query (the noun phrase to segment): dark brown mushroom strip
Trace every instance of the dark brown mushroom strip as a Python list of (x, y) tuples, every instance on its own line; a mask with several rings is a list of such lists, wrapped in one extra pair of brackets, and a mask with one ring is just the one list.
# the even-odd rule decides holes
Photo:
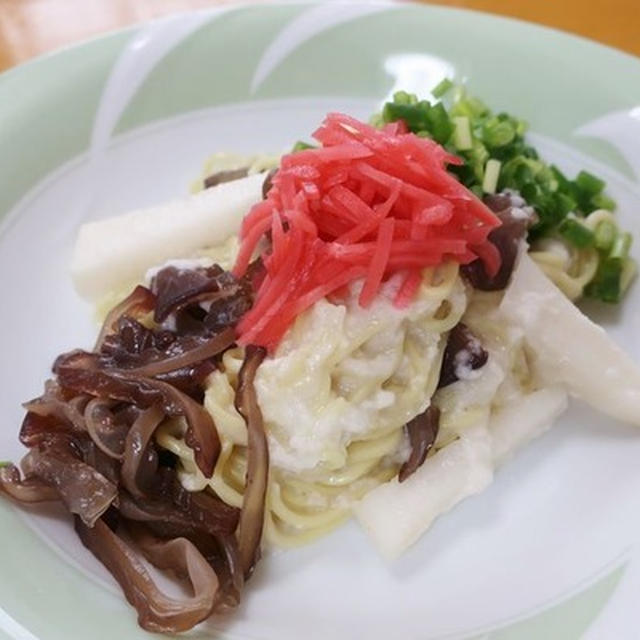
[(219, 585), (216, 574), (194, 545), (183, 537), (167, 541), (158, 539), (139, 526), (131, 527), (131, 536), (147, 559), (160, 569), (171, 569), (178, 577), (187, 577), (193, 591), (192, 597), (174, 598), (162, 592), (156, 585), (134, 550), (125, 542), (102, 520), (98, 520), (93, 527), (88, 527), (77, 517), (75, 523), (77, 533), (84, 544), (105, 566), (119, 583), (128, 601), (137, 609), (139, 625), (150, 632), (175, 633), (188, 630), (211, 615)]
[(190, 351), (208, 341), (211, 335), (179, 335), (175, 332), (164, 329), (151, 329), (146, 327), (139, 322), (129, 317), (123, 317), (118, 321), (116, 330), (106, 337), (99, 352), (102, 366), (116, 369), (120, 368), (129, 370), (178, 356)]
[(184, 416), (188, 426), (184, 441), (193, 449), (196, 463), (206, 477), (211, 476), (220, 451), (220, 442), (213, 419), (203, 406), (168, 383), (155, 379), (124, 375), (122, 372), (108, 372), (100, 369), (100, 358), (98, 354), (77, 351), (60, 356), (53, 367), (62, 386), (80, 393), (85, 393), (130, 403), (145, 409), (161, 402), (164, 412), (171, 416)]
[(153, 385), (157, 390), (161, 392), (167, 406), (180, 406), (179, 415), (185, 416), (188, 426), (185, 435), (185, 443), (194, 450), (194, 461), (206, 478), (211, 477), (221, 449), (220, 441), (216, 427), (212, 417), (204, 407), (169, 384), (156, 380), (148, 380), (147, 384)]
[(158, 495), (137, 501), (125, 491), (121, 491), (118, 509), (120, 516), (127, 520), (142, 523), (156, 535), (164, 539), (177, 538), (185, 538), (192, 542), (214, 570), (221, 584), (214, 603), (215, 611), (231, 608), (238, 604), (244, 580), (239, 565), (237, 547), (233, 533), (237, 526), (239, 512), (214, 496), (204, 492), (191, 493), (182, 488), (173, 472), (164, 468), (161, 472), (163, 479), (162, 496)]
[(112, 412), (114, 401), (108, 399), (94, 398), (88, 403), (84, 413), (84, 418), (87, 432), (96, 446), (106, 455), (115, 460), (121, 461), (124, 456), (124, 445), (129, 426), (117, 423)]
[(218, 575), (221, 587), (217, 607), (220, 612), (238, 607), (245, 580), (236, 538), (232, 535), (217, 537), (218, 551), (214, 549), (212, 553), (206, 557)]
[(264, 522), (265, 504), (269, 466), (269, 455), (262, 414), (257, 399), (254, 383), (256, 372), (266, 355), (265, 348), (250, 345), (246, 349), (245, 358), (239, 373), (235, 402), (235, 406), (246, 422), (248, 438), (247, 453), (247, 470), (246, 483), (237, 534), (240, 560), (245, 579), (249, 577), (260, 556), (260, 546)]
[[(244, 582), (258, 558), (263, 523), (268, 464), (266, 441), (252, 380), (265, 352), (250, 349), (242, 369), (237, 401), (248, 423), (249, 445), (247, 492), (242, 512), (207, 491), (189, 492), (180, 485), (175, 469), (175, 455), (158, 447), (152, 436), (165, 417), (183, 417), (186, 424), (185, 443), (193, 449), (196, 464), (206, 476), (211, 476), (221, 448), (215, 424), (202, 404), (205, 378), (216, 368), (220, 354), (235, 343), (233, 327), (250, 306), (261, 263), (257, 262), (251, 276), (238, 280), (218, 267), (193, 270), (163, 269), (154, 280), (155, 292), (140, 286), (108, 315), (93, 353), (79, 350), (60, 355), (52, 367), (56, 378), (47, 382), (42, 396), (28, 403), (19, 438), (30, 449), (22, 461), (23, 478), (14, 465), (0, 466), (0, 492), (24, 503), (59, 499), (75, 517), (76, 529), (83, 542), (111, 571), (138, 612), (140, 624), (149, 631), (184, 632), (213, 613), (237, 606)], [(190, 582), (194, 595), (185, 599), (169, 597), (157, 588), (134, 549), (119, 536), (118, 526), (126, 527), (145, 557), (161, 569), (168, 569)], [(158, 310), (166, 326), (148, 328), (141, 323), (143, 315)]]
[(202, 532), (211, 535), (230, 535), (235, 531), (238, 522), (239, 510), (204, 492), (187, 492), (183, 490), (186, 494), (183, 501), (176, 501), (176, 496), (163, 497), (156, 494), (137, 500), (125, 491), (120, 491), (119, 502), (119, 510), (123, 517), (129, 520), (141, 522), (153, 527), (157, 534), (164, 537), (189, 536)]
[(459, 380), (459, 367), (469, 370), (476, 370), (484, 366), (488, 360), (488, 353), (483, 347), (479, 340), (464, 323), (459, 323), (449, 333), (441, 367), (438, 388), (443, 388)]
[(173, 332), (162, 329), (152, 329), (148, 328), (135, 319), (128, 316), (118, 318), (113, 332), (106, 336), (98, 352), (106, 358), (113, 360), (115, 366), (129, 367), (138, 365), (144, 355), (144, 361), (164, 358), (168, 350), (173, 347), (178, 337)]
[(213, 360), (208, 360), (187, 367), (183, 367), (167, 373), (156, 376), (157, 379), (170, 384), (193, 399), (202, 404), (204, 397), (204, 388), (206, 379), (212, 372), (216, 370), (216, 362)]
[(237, 169), (218, 171), (206, 177), (203, 182), (205, 189), (211, 188), (220, 184), (233, 181), (244, 178), (248, 176), (249, 168), (247, 167), (237, 168)]
[(165, 495), (180, 509), (187, 512), (192, 520), (199, 526), (210, 533), (226, 535), (231, 534), (237, 526), (240, 513), (239, 509), (226, 504), (218, 497), (205, 491), (193, 492), (186, 490), (178, 480), (175, 474), (171, 475), (165, 472), (163, 480), (163, 490)]
[(108, 313), (94, 347), (94, 351), (100, 350), (103, 342), (107, 335), (115, 331), (118, 320), (122, 317), (127, 316), (135, 318), (150, 312), (154, 309), (156, 302), (155, 297), (150, 290), (142, 286), (137, 286), (129, 296), (115, 307)]
[(398, 476), (399, 482), (403, 482), (415, 472), (424, 462), (428, 454), (435, 442), (438, 434), (439, 428), (440, 410), (431, 404), (425, 411), (414, 418), (404, 426), (409, 438), (411, 447), (411, 452), (409, 458), (401, 467)]
[(461, 268), (461, 272), (474, 288), (485, 291), (495, 291), (505, 289), (509, 282), (516, 260), (521, 242), (526, 236), (527, 231), (536, 221), (534, 214), (529, 215), (526, 210), (512, 205), (512, 200), (509, 194), (498, 194), (485, 198), (485, 202), (501, 220), (502, 224), (491, 232), (487, 238), (497, 247), (501, 257), (501, 266), (496, 275), (491, 277), (487, 274), (482, 261), (477, 260)]
[(28, 447), (33, 440), (29, 435), (35, 436), (40, 430), (48, 431), (46, 424), (51, 428), (57, 428), (81, 433), (85, 432), (84, 410), (91, 397), (87, 395), (75, 396), (66, 394), (57, 382), (49, 380), (45, 382), (45, 393), (40, 397), (23, 404), (28, 413), (23, 426), (24, 439), (21, 435), (21, 441)]
[(37, 503), (61, 500), (58, 492), (52, 487), (35, 478), (29, 478), (21, 479), (20, 473), (17, 467), (11, 463), (0, 467), (0, 491), (4, 492), (16, 501), (23, 503)]
[(143, 498), (146, 494), (153, 480), (158, 466), (157, 455), (149, 445), (155, 431), (165, 417), (165, 413), (160, 405), (154, 405), (141, 413), (131, 427), (126, 437), (121, 474), (121, 483), (134, 497)]
[(31, 447), (37, 445), (40, 441), (51, 433), (57, 431), (66, 431), (67, 427), (54, 417), (45, 416), (41, 416), (35, 413), (27, 412), (24, 417), (20, 428), (19, 435), (20, 442), (27, 447)]
[(22, 462), (23, 469), (27, 477), (35, 477), (55, 489), (69, 511), (79, 516), (88, 526), (92, 526), (111, 505), (117, 496), (117, 487), (95, 469), (82, 460), (80, 450), (69, 437), (61, 436), (52, 437), (29, 450)]
[(163, 322), (169, 315), (195, 303), (208, 302), (228, 297), (236, 293), (241, 289), (241, 285), (231, 273), (225, 271), (217, 265), (205, 268), (201, 267), (193, 269), (182, 269), (172, 266), (166, 267), (157, 273), (151, 283), (151, 290), (157, 296), (157, 300), (154, 313), (154, 320), (159, 323)]
[(131, 318), (121, 318), (118, 322), (117, 332), (111, 334), (105, 338), (100, 353), (100, 367), (104, 369), (117, 370), (122, 369), (131, 374), (148, 377), (155, 377), (171, 384), (200, 402), (203, 394), (202, 384), (206, 378), (215, 368), (213, 357), (233, 344), (234, 338), (233, 331), (227, 324), (217, 327), (215, 331), (199, 321), (196, 335), (179, 335), (167, 330), (148, 329)]
[(126, 374), (146, 377), (153, 377), (188, 367), (213, 357), (224, 351), (235, 343), (235, 331), (231, 328), (227, 328), (217, 335), (205, 340), (199, 340), (197, 346), (183, 351), (181, 347), (176, 354), (154, 362), (127, 370)]
[(234, 327), (240, 319), (251, 307), (252, 301), (245, 284), (245, 286), (234, 294), (222, 299), (212, 301), (207, 312), (202, 321), (205, 327), (216, 333), (228, 328)]
[(240, 564), (237, 542), (234, 535), (210, 535), (199, 532), (197, 534), (184, 536), (194, 544), (216, 573), (220, 585), (214, 606), (215, 613), (225, 613), (237, 607), (241, 599), (241, 595), (244, 584), (244, 576)]
[(504, 211), (515, 205), (510, 194), (508, 193), (501, 192), (494, 194), (486, 194), (483, 198), (483, 202), (495, 213)]
[(262, 259), (258, 257), (249, 266), (245, 275), (239, 282), (240, 286), (236, 292), (224, 298), (210, 301), (208, 310), (202, 321), (205, 327), (216, 333), (227, 327), (234, 327), (245, 313), (251, 308), (252, 304), (254, 291), (258, 289), (266, 273)]
[(109, 456), (98, 447), (93, 440), (87, 439), (81, 443), (82, 455), (83, 461), (101, 475), (116, 486), (120, 485), (120, 471), (121, 465), (119, 461)]

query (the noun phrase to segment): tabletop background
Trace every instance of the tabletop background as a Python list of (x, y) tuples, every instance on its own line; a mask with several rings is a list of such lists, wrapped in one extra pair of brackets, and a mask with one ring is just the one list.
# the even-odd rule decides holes
[[(57, 48), (86, 39), (101, 33), (172, 12), (221, 4), (221, 0), (0, 0), (0, 71)], [(474, 9), (528, 20), (579, 34), (640, 56), (640, 0), (499, 0), (439, 0), (436, 4)]]

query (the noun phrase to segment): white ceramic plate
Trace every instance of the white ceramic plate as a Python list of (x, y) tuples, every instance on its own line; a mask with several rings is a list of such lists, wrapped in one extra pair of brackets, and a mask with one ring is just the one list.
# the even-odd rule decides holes
[[(310, 133), (328, 110), (342, 110), (365, 118), (398, 87), (424, 94), (446, 75), (467, 81), (472, 91), (497, 108), (503, 108), (530, 120), (533, 139), (547, 157), (572, 174), (584, 167), (604, 176), (618, 204), (622, 225), (640, 235), (640, 60), (555, 31), (481, 14), (406, 5), (333, 3), (244, 6), (175, 17), (121, 32), (55, 54), (0, 76), (0, 295), (3, 313), (0, 333), (2, 430), (0, 444), (3, 458), (17, 459), (22, 453), (16, 437), (22, 414), (20, 402), (39, 394), (53, 358), (62, 351), (90, 343), (95, 332), (90, 309), (75, 295), (67, 272), (74, 235), (79, 223), (184, 194), (206, 155), (217, 150), (279, 150)], [(194, 637), (210, 637), (216, 628), (224, 637), (272, 640), (381, 638), (430, 639), (458, 638), (515, 639), (637, 638), (640, 616), (636, 603), (640, 585), (640, 433), (575, 404), (557, 427), (499, 470), (493, 486), (441, 519), (397, 564), (385, 566), (356, 525), (349, 525), (311, 547), (270, 556), (261, 564), (237, 615), (205, 625)], [(24, 514), (2, 501), (0, 527), (0, 629), (11, 639), (146, 638), (110, 576), (77, 541), (68, 520), (54, 511)], [(640, 361), (640, 285), (636, 285), (621, 310), (587, 308), (626, 349)]]

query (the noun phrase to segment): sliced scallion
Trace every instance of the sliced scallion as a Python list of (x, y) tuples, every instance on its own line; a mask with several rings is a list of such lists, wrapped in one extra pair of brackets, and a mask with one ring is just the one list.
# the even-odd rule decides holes
[(385, 122), (393, 122), (399, 120), (403, 120), (411, 130), (430, 130), (431, 128), (428, 117), (431, 110), (431, 105), (426, 100), (414, 103), (402, 102), (390, 102), (385, 104), (382, 114)]
[(448, 78), (444, 78), (432, 91), (432, 95), (436, 98), (440, 98), (446, 94), (454, 85), (452, 81)]
[(482, 189), (484, 193), (495, 194), (501, 169), (501, 162), (492, 158), (488, 160), (485, 166), (484, 179), (483, 177)]
[(621, 279), (624, 263), (623, 259), (607, 257), (601, 260), (594, 278), (585, 289), (585, 293), (590, 297), (598, 299), (608, 303), (615, 303), (619, 302), (621, 295)]
[(393, 99), (394, 103), (401, 105), (409, 105), (417, 103), (417, 97), (413, 94), (411, 94), (405, 91), (398, 91), (393, 94)]
[(458, 116), (451, 119), (454, 126), (453, 139), (453, 143), (457, 150), (462, 151), (469, 150), (473, 147), (473, 142), (469, 118), (465, 116)]
[(576, 186), (583, 192), (592, 196), (601, 193), (605, 186), (605, 182), (585, 170), (579, 172), (575, 180)]
[(628, 232), (618, 233), (615, 239), (609, 255), (610, 258), (615, 258), (624, 259), (628, 258), (629, 252), (632, 242), (632, 235)]
[(611, 198), (603, 193), (599, 193), (591, 196), (590, 203), (595, 211), (597, 209), (602, 209), (610, 211), (614, 211), (616, 207), (616, 202)]
[(587, 227), (578, 220), (572, 217), (566, 217), (561, 223), (558, 228), (559, 234), (572, 245), (581, 249), (590, 247), (594, 245), (594, 233)]
[(511, 143), (516, 135), (516, 131), (510, 122), (506, 121), (501, 121), (495, 118), (486, 122), (482, 129), (482, 140), (491, 148), (502, 147)]
[(605, 252), (610, 252), (617, 234), (617, 228), (615, 224), (608, 220), (602, 220), (596, 227), (594, 233), (594, 243), (596, 248), (600, 251)]
[(445, 144), (450, 138), (453, 131), (453, 126), (446, 110), (441, 102), (433, 104), (426, 114), (429, 129), (432, 134), (434, 140), (441, 144)]
[(630, 236), (622, 234), (613, 216), (589, 218), (594, 211), (602, 209), (602, 213), (615, 210), (615, 203), (605, 192), (606, 182), (585, 170), (572, 179), (555, 166), (547, 163), (525, 139), (526, 123), (508, 113), (492, 111), (484, 102), (470, 95), (464, 87), (446, 79), (438, 83), (432, 91), (432, 102), (421, 100), (414, 94), (402, 91), (396, 93), (372, 122), (379, 127), (388, 122), (403, 120), (412, 133), (432, 139), (463, 159), (463, 164), (450, 166), (449, 171), (464, 185), (479, 197), (505, 189), (515, 189), (536, 212), (537, 221), (527, 234), (530, 242), (546, 238), (562, 238), (567, 244), (577, 248), (596, 247), (598, 266), (596, 274), (586, 291), (587, 295), (609, 302), (617, 301), (636, 271), (629, 257)]

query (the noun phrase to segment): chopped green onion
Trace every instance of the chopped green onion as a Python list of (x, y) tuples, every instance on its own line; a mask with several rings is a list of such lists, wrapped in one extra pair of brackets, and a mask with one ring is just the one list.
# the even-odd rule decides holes
[(580, 171), (575, 180), (576, 186), (583, 192), (592, 196), (601, 193), (605, 186), (605, 182), (586, 171)]
[(559, 168), (554, 165), (550, 165), (550, 169), (554, 178), (557, 182), (559, 188), (563, 191), (569, 191), (569, 189), (571, 182), (560, 170)]
[(390, 102), (385, 104), (382, 114), (385, 122), (391, 122), (399, 120), (403, 120), (411, 131), (430, 130), (430, 125), (428, 117), (432, 107), (428, 101), (421, 101), (418, 103), (413, 104)]
[[(521, 195), (527, 203), (534, 203), (537, 199), (540, 194), (540, 190), (534, 181), (523, 183), (519, 190)], [(504, 170), (503, 173), (504, 176)]]
[(449, 166), (449, 171), (464, 185), (479, 197), (505, 189), (516, 189), (536, 212), (539, 221), (528, 231), (528, 241), (562, 237), (570, 245), (578, 248), (595, 247), (598, 252), (598, 269), (585, 294), (610, 302), (618, 300), (635, 272), (635, 267), (628, 257), (630, 236), (619, 231), (614, 219), (586, 225), (581, 221), (597, 209), (613, 211), (616, 203), (604, 192), (606, 182), (586, 171), (582, 171), (572, 180), (555, 166), (547, 164), (524, 138), (527, 126), (525, 122), (506, 113), (494, 112), (482, 101), (468, 94), (464, 87), (444, 78), (432, 91), (433, 101), (421, 100), (413, 93), (398, 91), (371, 122), (378, 126), (403, 119), (411, 132), (421, 137), (430, 138), (444, 146), (448, 151), (459, 155), (465, 164)]
[(632, 235), (628, 232), (618, 234), (614, 241), (609, 257), (614, 258), (626, 259), (628, 257), (630, 248), (632, 243)]
[(484, 126), (482, 130), (482, 139), (490, 148), (502, 147), (511, 143), (515, 137), (516, 133), (514, 128), (508, 121), (500, 121), (495, 118), (488, 121)]
[(429, 129), (432, 134), (434, 140), (441, 144), (445, 144), (450, 138), (453, 131), (453, 125), (452, 125), (447, 112), (442, 103), (438, 103), (429, 108), (426, 114)]
[(12, 463), (9, 461), (0, 461), (0, 468), (3, 468), (11, 465)]
[(473, 141), (473, 146), (471, 150), (465, 153), (467, 156), (468, 164), (472, 170), (479, 187), (481, 187), (486, 164), (489, 159), (489, 153), (484, 145), (479, 140), (475, 139)]
[(432, 91), (432, 95), (436, 98), (440, 98), (443, 96), (454, 86), (452, 81), (448, 78), (444, 78)]
[(526, 132), (528, 128), (528, 124), (526, 121), (522, 120), (518, 120), (516, 126), (516, 135), (519, 137), (523, 137)]
[(589, 203), (593, 206), (594, 210), (598, 209), (602, 209), (606, 210), (611, 211), (615, 210), (616, 204), (614, 200), (608, 196), (602, 193), (599, 193), (592, 196)]
[(587, 248), (593, 246), (594, 242), (594, 234), (591, 230), (576, 219), (572, 217), (566, 217), (561, 223), (558, 228), (559, 234), (572, 245), (578, 248)]
[(615, 224), (608, 220), (602, 220), (596, 227), (594, 232), (595, 240), (595, 247), (602, 252), (609, 252), (613, 245), (615, 239), (618, 232)]
[(473, 120), (484, 116), (490, 112), (488, 108), (481, 100), (463, 93), (459, 99), (455, 100), (450, 110), (451, 116), (467, 116)]
[(623, 268), (623, 259), (610, 257), (600, 261), (596, 275), (585, 289), (585, 293), (589, 296), (610, 303), (615, 303), (619, 302), (621, 295), (621, 279)]
[(394, 103), (401, 105), (412, 105), (418, 102), (416, 94), (411, 94), (405, 91), (398, 91), (393, 94), (393, 99)]
[(465, 116), (459, 116), (452, 118), (452, 120), (454, 126), (453, 139), (453, 143), (458, 151), (463, 151), (471, 149), (473, 145), (473, 142), (470, 125), (469, 118)]
[(637, 271), (635, 263), (628, 255), (632, 241), (631, 233), (618, 233), (615, 238), (609, 255), (600, 261), (595, 277), (585, 290), (585, 294), (609, 303), (618, 303)]
[(501, 162), (494, 159), (489, 159), (486, 164), (484, 176), (482, 184), (482, 188), (485, 193), (492, 194), (496, 192), (499, 176), (500, 176)]
[(307, 142), (301, 141), (297, 141), (294, 145), (292, 149), (293, 152), (296, 152), (304, 150), (316, 148), (314, 145), (306, 143)]
[(554, 197), (555, 203), (561, 215), (564, 216), (575, 210), (577, 204), (575, 200), (569, 196), (563, 193), (558, 192), (554, 192)]

